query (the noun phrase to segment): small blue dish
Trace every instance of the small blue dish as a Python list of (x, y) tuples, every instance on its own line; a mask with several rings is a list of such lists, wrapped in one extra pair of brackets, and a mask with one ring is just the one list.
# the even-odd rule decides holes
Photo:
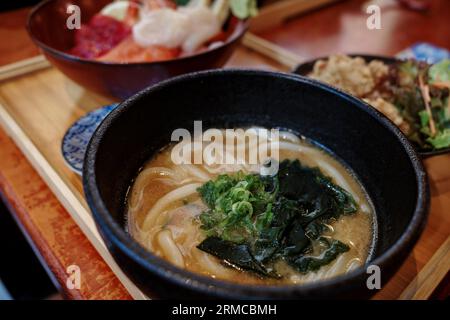
[(61, 148), (63, 157), (70, 169), (81, 176), (82, 172), (84, 157), (89, 141), (97, 128), (103, 120), (110, 112), (116, 108), (118, 104), (112, 104), (90, 112), (78, 120), (68, 129), (63, 138)]

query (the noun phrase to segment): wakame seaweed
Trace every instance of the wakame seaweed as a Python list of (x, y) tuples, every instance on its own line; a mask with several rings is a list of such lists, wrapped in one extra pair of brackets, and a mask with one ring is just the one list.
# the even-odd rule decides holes
[[(274, 263), (281, 259), (301, 273), (318, 270), (321, 266), (329, 264), (340, 254), (349, 250), (347, 245), (337, 240), (321, 237), (328, 230), (327, 223), (344, 215), (354, 214), (357, 210), (357, 205), (351, 194), (335, 184), (317, 168), (310, 168), (302, 165), (299, 160), (284, 160), (280, 165), (278, 174), (271, 177), (239, 172), (232, 175), (221, 175), (214, 180), (209, 181), (198, 189), (201, 196), (208, 209), (199, 216), (201, 227), (207, 237), (198, 248), (223, 260), (236, 267), (252, 271), (265, 276), (278, 277), (273, 267)], [(313, 243), (320, 243), (322, 250), (314, 257)]]

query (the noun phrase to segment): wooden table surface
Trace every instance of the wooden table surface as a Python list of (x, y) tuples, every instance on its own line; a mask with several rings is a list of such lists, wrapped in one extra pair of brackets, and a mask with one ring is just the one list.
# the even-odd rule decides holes
[[(129, 295), (81, 231), (24, 156), (4, 131), (0, 127), (0, 193), (9, 206), (17, 222), (29, 239), (37, 254), (42, 257), (52, 276), (68, 299), (130, 299)], [(382, 7), (382, 30), (368, 30), (365, 25), (367, 16), (363, 5), (365, 1), (348, 0), (291, 20), (281, 26), (259, 35), (293, 51), (302, 57), (307, 58), (338, 52), (364, 52), (391, 55), (417, 42), (426, 41), (450, 49), (450, 32), (448, 16), (450, 9), (450, 0), (433, 0), (431, 10), (426, 13), (413, 12), (396, 6)], [(29, 40), (24, 27), (29, 8), (0, 14), (0, 39), (10, 39), (0, 42), (0, 65), (6, 64), (36, 55), (38, 51)], [(427, 161), (426, 166), (433, 164), (433, 170), (431, 174), (433, 199), (439, 199), (431, 205), (443, 210), (450, 208), (450, 156), (444, 156)], [(83, 272), (83, 285), (80, 290), (71, 290), (66, 287), (67, 266), (77, 264)], [(415, 268), (422, 267), (431, 257), (430, 252), (415, 253)], [(446, 219), (439, 228), (448, 228), (450, 221)], [(397, 289), (392, 287), (393, 297)], [(379, 1), (385, 4), (391, 0)], [(437, 194), (437, 185), (441, 194)], [(430, 232), (427, 237), (434, 237)], [(234, 59), (240, 59), (238, 54)]]

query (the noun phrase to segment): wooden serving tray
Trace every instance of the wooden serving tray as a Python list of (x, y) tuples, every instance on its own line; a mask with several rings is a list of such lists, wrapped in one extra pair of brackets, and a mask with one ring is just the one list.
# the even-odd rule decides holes
[[(89, 92), (75, 84), (58, 71), (50, 66), (41, 55), (0, 68), (0, 122), (72, 217), (133, 298), (138, 299), (148, 298), (128, 279), (114, 261), (97, 231), (83, 195), (81, 178), (66, 166), (60, 150), (63, 136), (70, 125), (83, 115), (101, 106), (115, 102)], [(431, 209), (428, 224), (416, 246), (397, 273), (373, 298), (378, 299), (426, 299), (430, 297), (448, 273), (450, 269), (450, 154), (429, 159), (425, 161), (430, 178), (432, 194)], [(240, 67), (288, 71), (303, 59), (298, 56), (252, 34), (248, 34), (244, 39), (243, 46), (238, 49), (226, 67)], [(262, 17), (276, 13), (277, 23), (295, 14), (314, 8), (313, 3), (323, 5), (337, 0), (287, 0), (274, 3), (271, 8), (265, 8), (260, 12)], [(271, 27), (271, 19), (261, 19), (251, 27), (260, 30)]]
[[(0, 122), (45, 181), (132, 296), (136, 300), (146, 298), (122, 272), (110, 255), (96, 229), (83, 195), (81, 178), (66, 166), (60, 150), (61, 140), (68, 127), (81, 116), (97, 107), (114, 102), (107, 99), (88, 92), (68, 79), (61, 73), (48, 65), (42, 57), (38, 57), (0, 69), (0, 76), (3, 80), (0, 84)], [(432, 192), (432, 204), (428, 224), (420, 240), (402, 267), (393, 278), (375, 297), (379, 299), (413, 298), (428, 299), (449, 270), (450, 258), (450, 216), (447, 212), (450, 208), (450, 155), (426, 159), (426, 164), (430, 177)], [(226, 67), (248, 67), (273, 70), (287, 70), (286, 66), (241, 46)], [(259, 39), (251, 36), (245, 40), (254, 43)], [(283, 56), (274, 46), (269, 51)]]

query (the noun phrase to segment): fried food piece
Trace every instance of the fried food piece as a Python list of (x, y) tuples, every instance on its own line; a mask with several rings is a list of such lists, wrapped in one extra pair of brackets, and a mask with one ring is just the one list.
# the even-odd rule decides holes
[(331, 55), (328, 60), (320, 60), (315, 63), (313, 71), (309, 76), (312, 78), (325, 82), (340, 88), (350, 93), (351, 94), (361, 98), (373, 91), (382, 78), (388, 74), (388, 67), (380, 61), (373, 61), (368, 64), (360, 57), (353, 58), (345, 55)]
[(401, 131), (407, 135), (410, 133), (411, 129), (409, 124), (401, 115), (398, 109), (394, 105), (387, 101), (379, 97), (375, 99), (364, 99), (366, 102), (385, 115), (396, 125), (400, 128)]

